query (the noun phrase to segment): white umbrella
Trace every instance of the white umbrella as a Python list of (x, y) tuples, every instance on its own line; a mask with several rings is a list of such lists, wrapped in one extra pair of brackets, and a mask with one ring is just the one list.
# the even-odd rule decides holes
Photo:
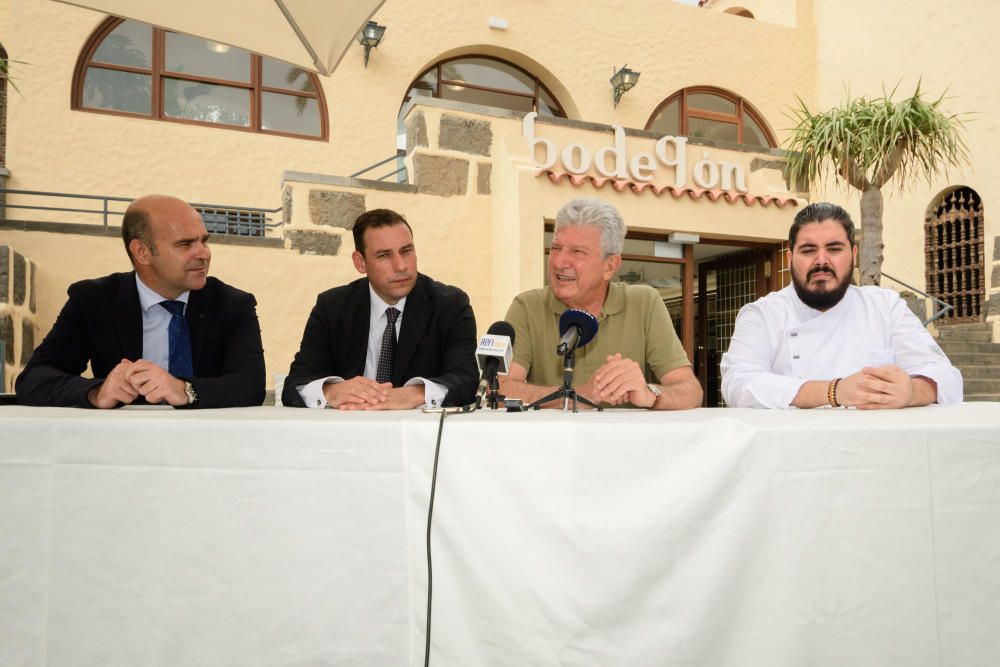
[(66, 3), (142, 22), (249, 50), (327, 75), (333, 71), (361, 29), (385, 0), (56, 0)]

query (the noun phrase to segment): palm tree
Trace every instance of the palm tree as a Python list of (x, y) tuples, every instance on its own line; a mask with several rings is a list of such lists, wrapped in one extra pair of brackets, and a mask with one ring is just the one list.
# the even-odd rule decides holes
[(856, 98), (825, 112), (812, 114), (800, 98), (798, 108), (793, 111), (796, 123), (786, 144), (791, 153), (786, 169), (786, 178), (804, 188), (833, 174), (836, 181), (861, 191), (861, 237), (858, 261), (862, 285), (878, 285), (880, 281), (884, 246), (882, 237), (883, 187), (894, 180), (901, 190), (915, 178), (925, 177), (928, 182), (943, 169), (968, 162), (968, 152), (962, 136), (963, 124), (959, 116), (946, 114), (940, 108), (944, 95), (932, 101), (923, 99), (919, 82), (912, 96), (900, 102), (892, 101), (895, 90), (878, 98)]

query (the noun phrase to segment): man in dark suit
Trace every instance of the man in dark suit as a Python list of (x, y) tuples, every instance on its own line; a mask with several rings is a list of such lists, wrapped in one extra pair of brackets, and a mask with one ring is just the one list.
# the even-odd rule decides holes
[(417, 272), (417, 262), (411, 227), (401, 215), (386, 209), (376, 209), (359, 216), (353, 228), (355, 250), (352, 256), (356, 269), (367, 277), (321, 293), (308, 319), (300, 347), (286, 379), (282, 396), (284, 405), (302, 407), (332, 407), (342, 409), (408, 409), (424, 405), (436, 406), (466, 404), (472, 402), (478, 378), (475, 356), (477, 327), (467, 295), (460, 289), (440, 283)]
[[(136, 402), (164, 403), (177, 407), (211, 408), (260, 405), (264, 397), (265, 371), (255, 297), (207, 276), (211, 257), (207, 232), (199, 214), (185, 202), (172, 197), (153, 195), (134, 200), (123, 217), (122, 236), (135, 271), (74, 283), (68, 290), (69, 299), (52, 328), (16, 381), (16, 394), (20, 404), (112, 408)], [(89, 361), (94, 378), (80, 377)]]

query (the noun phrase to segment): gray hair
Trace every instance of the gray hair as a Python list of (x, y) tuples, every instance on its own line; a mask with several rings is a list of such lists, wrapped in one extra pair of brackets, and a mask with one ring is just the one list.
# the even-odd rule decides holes
[(554, 232), (558, 232), (561, 228), (569, 226), (593, 226), (598, 228), (600, 232), (601, 250), (605, 258), (611, 255), (618, 255), (622, 253), (626, 230), (624, 222), (619, 212), (615, 207), (603, 200), (594, 198), (582, 198), (572, 200), (561, 208), (556, 215)]

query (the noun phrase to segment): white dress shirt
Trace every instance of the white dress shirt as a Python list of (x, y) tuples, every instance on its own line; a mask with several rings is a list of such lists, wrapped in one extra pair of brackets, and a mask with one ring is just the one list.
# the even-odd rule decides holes
[(937, 383), (937, 402), (941, 404), (960, 403), (963, 399), (963, 382), (960, 372), (953, 367), (939, 346), (895, 291), (872, 286), (849, 286), (841, 302), (824, 312), (810, 308), (799, 299), (793, 286), (789, 286), (742, 307), (738, 315), (731, 343), (721, 362), (723, 399), (732, 407), (788, 408), (803, 384), (811, 380), (829, 380), (854, 374), (866, 366), (896, 365), (912, 376), (923, 376)]
[[(169, 336), (168, 327), (172, 316), (170, 312), (159, 304), (167, 299), (145, 285), (136, 273), (135, 277), (140, 306), (142, 311), (142, 323), (143, 335), (142, 358), (155, 364), (165, 370), (169, 371)], [(173, 300), (184, 302), (186, 311), (190, 292), (186, 291)]]
[[(369, 284), (370, 302), (370, 319), (366, 360), (363, 375), (369, 379), (375, 379), (384, 331), (388, 323), (386, 311), (390, 306), (400, 311), (395, 323), (396, 338), (398, 338), (405, 312), (406, 297), (401, 298), (397, 303), (391, 306), (383, 301)], [(305, 405), (311, 408), (321, 408), (328, 407), (323, 392), (323, 385), (342, 382), (346, 379), (336, 376), (328, 376), (297, 387)], [(403, 386), (424, 385), (424, 405), (435, 407), (441, 406), (448, 390), (442, 385), (416, 376), (407, 381)]]

